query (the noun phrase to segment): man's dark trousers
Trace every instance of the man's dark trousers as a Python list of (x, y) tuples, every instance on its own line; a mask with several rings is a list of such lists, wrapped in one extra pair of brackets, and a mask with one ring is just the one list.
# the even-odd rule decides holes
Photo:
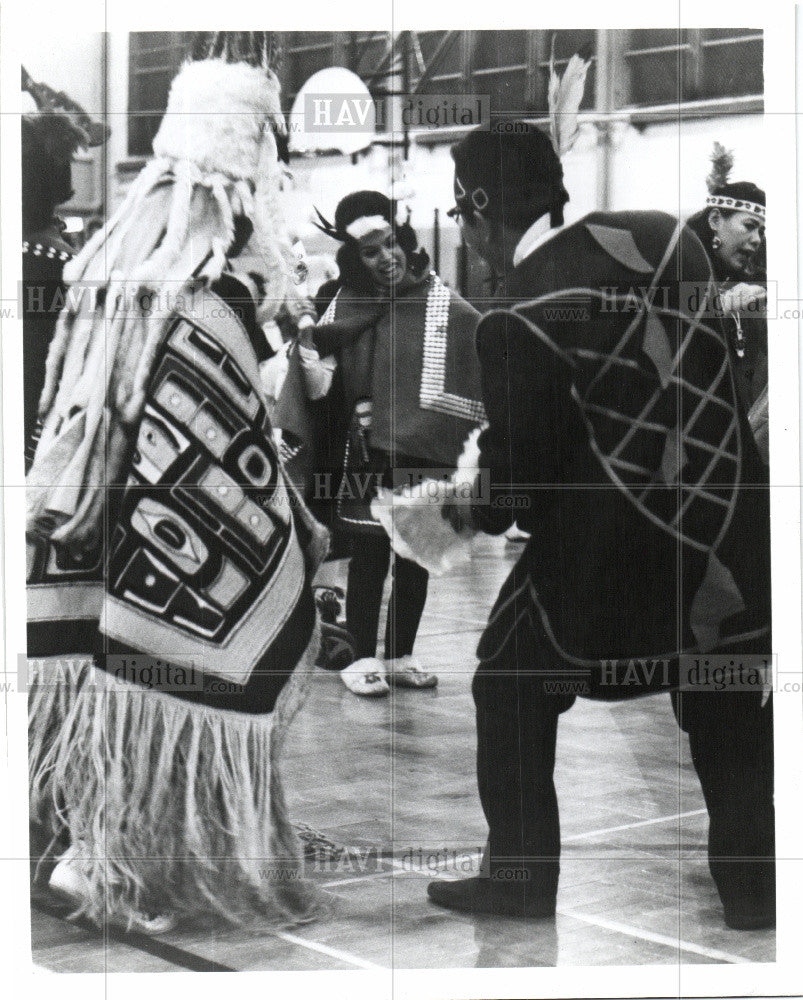
[(477, 724), (477, 772), (479, 795), (489, 828), (485, 862), (491, 878), (509, 886), (521, 882), (533, 899), (555, 900), (559, 876), (560, 830), (558, 805), (553, 776), (559, 715), (572, 706), (576, 696), (548, 690), (557, 678), (563, 684), (573, 679), (539, 628), (517, 629), (517, 641), (510, 643), (491, 660), (481, 661), (472, 682)]
[[(494, 658), (480, 662), (472, 684), (477, 723), (477, 773), (480, 798), (489, 828), (485, 864), (491, 879), (508, 885), (522, 883), (530, 899), (554, 900), (558, 888), (560, 847), (559, 809), (554, 782), (555, 754), (559, 716), (570, 708), (585, 685), (584, 676), (559, 657), (537, 621), (521, 622), (512, 639)], [(708, 846), (709, 866), (728, 918), (775, 910), (772, 702), (761, 708), (759, 691), (672, 692), (672, 705), (680, 726), (689, 736), (692, 760), (699, 779), (710, 818)]]

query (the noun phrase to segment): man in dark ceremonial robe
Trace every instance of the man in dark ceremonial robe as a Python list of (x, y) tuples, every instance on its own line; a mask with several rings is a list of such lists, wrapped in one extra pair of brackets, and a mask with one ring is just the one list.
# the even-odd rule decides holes
[[(483, 317), (476, 333), (488, 426), (481, 435), (479, 467), (490, 471), (491, 501), (446, 505), (444, 515), (455, 525), (500, 534), (515, 520), (531, 537), (500, 593), (477, 651), (480, 663), (473, 682), (478, 738), (478, 786), (490, 833), (479, 878), (429, 884), (432, 901), (461, 911), (549, 918), (555, 913), (561, 835), (553, 776), (558, 719), (574, 703), (575, 693), (554, 694), (554, 679), (573, 679), (578, 693), (603, 700), (670, 690), (678, 722), (687, 734), (710, 817), (709, 862), (730, 928), (770, 927), (775, 920), (772, 706), (765, 686), (692, 690), (690, 666), (715, 654), (755, 663), (771, 651), (769, 500), (768, 480), (735, 389), (732, 361), (717, 316), (707, 304), (714, 290), (709, 264), (698, 237), (661, 212), (594, 212), (564, 228), (562, 166), (547, 135), (520, 122), (516, 131), (471, 133), (454, 148), (456, 210), (466, 242), (504, 275), (508, 300)], [(633, 686), (630, 674), (640, 661), (659, 665)]]

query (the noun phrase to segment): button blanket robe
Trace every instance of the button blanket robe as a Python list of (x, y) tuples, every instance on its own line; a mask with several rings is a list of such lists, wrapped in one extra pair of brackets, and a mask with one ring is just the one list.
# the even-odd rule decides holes
[(213, 291), (242, 230), (251, 236), (235, 263), (245, 273), (259, 268), (269, 304), (282, 301), (288, 268), (278, 212), (275, 128), (281, 127), (276, 79), (258, 67), (215, 60), (187, 64), (173, 83), (167, 114), (154, 144), (156, 156), (135, 182), (125, 203), (66, 270), (66, 281), (101, 288), (90, 310), (73, 302), (61, 315), (50, 354), (43, 402), (43, 430), (28, 481), (30, 760), (32, 818), (69, 837), (82, 891), (77, 908), (94, 921), (136, 925), (143, 913), (240, 921), (256, 915), (283, 921), (309, 917), (320, 906), (317, 895), (301, 876), (298, 844), (288, 818), (278, 761), (288, 726), (302, 701), (317, 653), (318, 631), (309, 582), (326, 546), (326, 532), (314, 522), (286, 478), (275, 450), (253, 346), (233, 308)]

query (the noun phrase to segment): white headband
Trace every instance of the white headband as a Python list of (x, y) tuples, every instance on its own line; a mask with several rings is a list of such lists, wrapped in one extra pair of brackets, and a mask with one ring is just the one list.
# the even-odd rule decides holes
[(378, 230), (390, 227), (391, 223), (385, 217), (378, 215), (371, 216), (363, 216), (356, 219), (345, 227), (345, 232), (357, 241), (369, 233)]
[(710, 207), (715, 207), (742, 211), (753, 215), (762, 220), (766, 219), (766, 210), (765, 206), (746, 200), (722, 195), (709, 195), (706, 199), (706, 205)]

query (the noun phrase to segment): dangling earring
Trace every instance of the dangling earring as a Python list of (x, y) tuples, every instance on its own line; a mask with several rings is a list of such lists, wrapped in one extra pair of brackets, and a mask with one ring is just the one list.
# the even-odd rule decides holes
[(721, 246), (721, 240), (719, 236), (715, 234), (711, 240), (712, 250), (718, 250)]

